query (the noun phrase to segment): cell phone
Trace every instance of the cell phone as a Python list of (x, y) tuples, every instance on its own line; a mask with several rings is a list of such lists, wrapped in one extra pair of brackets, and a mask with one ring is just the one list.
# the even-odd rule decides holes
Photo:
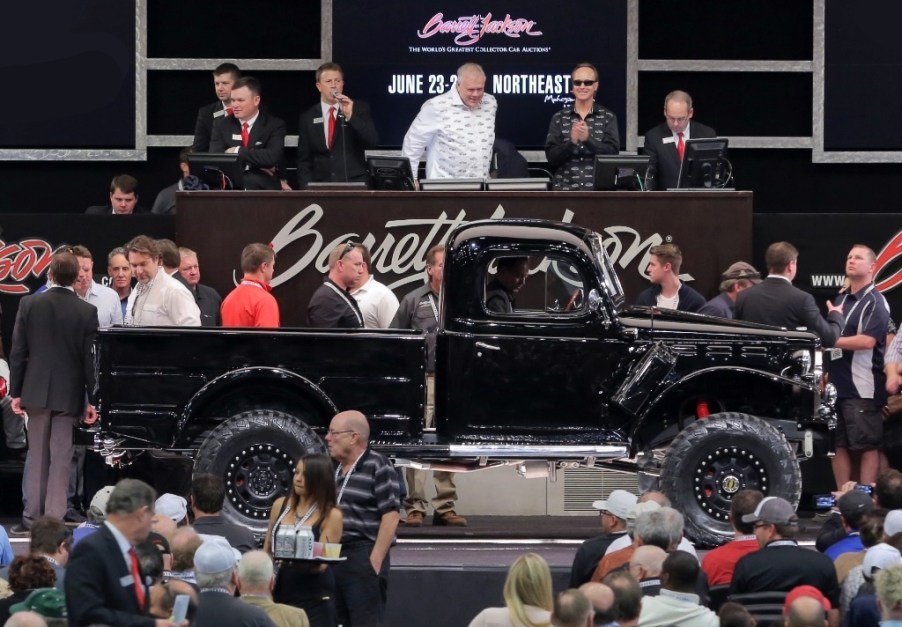
[(865, 484), (857, 484), (855, 489), (859, 491), (863, 492), (869, 495), (873, 496), (874, 490), (873, 486)]
[(836, 500), (833, 494), (813, 495), (813, 508), (821, 510), (833, 508), (836, 504)]
[(172, 612), (171, 622), (175, 624), (180, 624), (186, 620), (189, 603), (189, 596), (184, 594), (178, 594), (175, 599)]

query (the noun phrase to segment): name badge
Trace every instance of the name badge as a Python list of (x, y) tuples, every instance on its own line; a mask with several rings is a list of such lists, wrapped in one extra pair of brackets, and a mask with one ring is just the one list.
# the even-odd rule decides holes
[(240, 134), (233, 134), (232, 136), (232, 140), (236, 140), (241, 141), (242, 139), (242, 135)]
[(130, 574), (120, 578), (120, 585), (123, 587), (134, 587), (134, 581), (133, 576)]
[(323, 124), (324, 120), (324, 118), (322, 117), (317, 117), (319, 118), (314, 118), (313, 121), (314, 124)]
[(663, 144), (671, 144), (675, 143), (675, 139), (671, 136), (671, 137), (664, 138), (662, 141)]
[(219, 109), (213, 113), (213, 118), (216, 118), (224, 116), (226, 112), (224, 109)]
[(830, 348), (830, 356), (831, 360), (837, 360), (842, 359), (843, 355), (843, 350), (840, 348)]

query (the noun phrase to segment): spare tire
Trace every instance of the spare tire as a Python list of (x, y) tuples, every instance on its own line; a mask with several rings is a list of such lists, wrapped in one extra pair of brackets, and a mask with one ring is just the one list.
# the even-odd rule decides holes
[(209, 433), (197, 452), (194, 467), (194, 474), (209, 473), (225, 478), (226, 496), (222, 513), (230, 521), (250, 528), (258, 533), (265, 531), (272, 503), (279, 497), (286, 495), (291, 486), (295, 463), (306, 454), (327, 453), (327, 448), (321, 438), (304, 422), (288, 413), (272, 410), (253, 410), (238, 414), (224, 421)]
[(663, 460), (659, 484), (673, 506), (683, 514), (685, 521), (684, 534), (700, 546), (716, 546), (730, 539), (734, 531), (728, 519), (733, 495), (741, 489), (757, 489), (767, 496), (780, 496), (797, 507), (801, 494), (801, 473), (795, 453), (782, 433), (763, 419), (740, 413), (720, 413), (692, 423), (673, 440)]

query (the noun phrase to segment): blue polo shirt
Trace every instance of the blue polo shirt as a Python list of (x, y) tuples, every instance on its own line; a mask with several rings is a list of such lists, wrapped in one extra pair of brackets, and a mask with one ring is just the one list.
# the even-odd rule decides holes
[(851, 532), (844, 537), (827, 548), (824, 553), (832, 560), (836, 560), (841, 555), (845, 553), (864, 551), (864, 547), (858, 532)]
[(840, 353), (839, 349), (828, 350), (828, 369), (830, 382), (835, 385), (839, 398), (873, 399), (882, 405), (886, 401), (884, 365), (885, 340), (889, 323), (889, 307), (884, 297), (877, 291), (873, 283), (857, 292), (838, 296), (834, 304), (842, 306), (846, 321), (841, 337), (848, 337), (861, 334), (873, 337), (877, 344), (870, 350), (842, 350), (840, 357), (836, 358)]

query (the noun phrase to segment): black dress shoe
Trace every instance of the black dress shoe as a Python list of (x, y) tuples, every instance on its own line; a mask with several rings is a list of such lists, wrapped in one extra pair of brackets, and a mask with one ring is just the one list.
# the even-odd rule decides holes
[(18, 523), (10, 527), (8, 531), (11, 536), (16, 536), (21, 537), (30, 535), (30, 530), (22, 523)]
[(63, 522), (80, 524), (81, 523), (86, 522), (87, 518), (79, 512), (75, 510), (71, 509), (67, 511)]

